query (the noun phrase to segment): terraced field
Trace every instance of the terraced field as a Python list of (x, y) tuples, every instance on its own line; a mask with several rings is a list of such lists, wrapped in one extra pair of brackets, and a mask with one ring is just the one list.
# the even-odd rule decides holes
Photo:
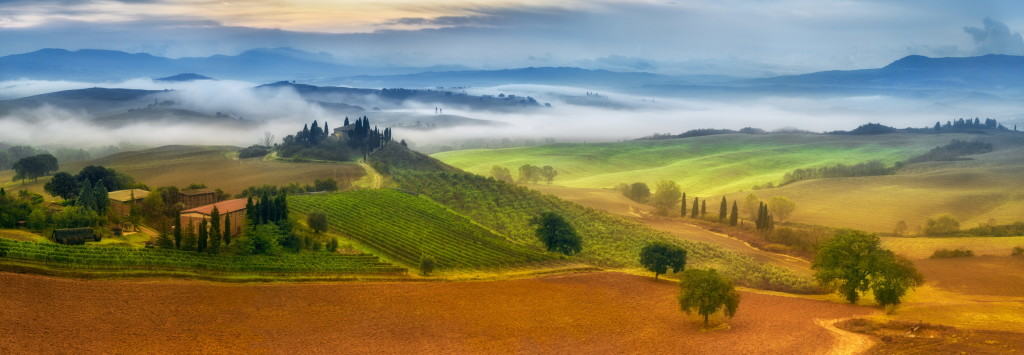
[(347, 255), (324, 253), (283, 254), (278, 256), (248, 256), (214, 255), (186, 251), (105, 246), (71, 246), (52, 243), (21, 242), (0, 238), (0, 261), (43, 263), (47, 266), (73, 270), (77, 272), (102, 271), (112, 272), (123, 271), (188, 271), (230, 273), (249, 273), (302, 274), (315, 273), (338, 274), (403, 274), (406, 269), (382, 262), (374, 255)]
[(289, 203), (291, 209), (301, 214), (319, 211), (326, 212), (331, 230), (363, 243), (381, 254), (407, 265), (418, 265), (422, 255), (433, 256), (440, 268), (459, 269), (503, 268), (550, 262), (558, 260), (536, 248), (510, 242), (504, 237), (426, 198), (395, 190), (362, 190), (332, 194), (317, 194), (290, 196)]

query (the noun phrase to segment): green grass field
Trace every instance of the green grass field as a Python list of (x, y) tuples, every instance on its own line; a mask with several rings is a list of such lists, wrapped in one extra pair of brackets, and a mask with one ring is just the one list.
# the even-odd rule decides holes
[(491, 167), (497, 165), (510, 168), (515, 176), (517, 167), (526, 164), (551, 165), (560, 171), (553, 184), (570, 187), (609, 188), (621, 183), (645, 182), (652, 186), (660, 180), (674, 180), (688, 193), (707, 195), (749, 190), (755, 185), (780, 182), (784, 174), (795, 169), (825, 166), (841, 163), (850, 164), (874, 160), (892, 163), (927, 151), (932, 148), (949, 142), (954, 136), (917, 135), (849, 136), (800, 134), (780, 134), (760, 135), (731, 134), (679, 139), (632, 141), (613, 143), (583, 144), (559, 144), (533, 147), (465, 150), (437, 153), (433, 157), (473, 173), (489, 176)]
[(956, 249), (961, 248), (971, 250), (977, 255), (1009, 256), (1014, 247), (1024, 247), (1024, 237), (895, 237), (882, 237), (884, 247), (896, 253), (912, 259), (925, 259), (931, 256), (937, 249)]
[(290, 208), (303, 215), (317, 210), (327, 214), (330, 227), (333, 231), (353, 239), (387, 257), (410, 266), (417, 267), (422, 254), (435, 258), (438, 268), (453, 269), (509, 268), (553, 262), (558, 259), (536, 247), (517, 244), (427, 198), (393, 190), (361, 190), (341, 193), (299, 195), (289, 197)]
[[(119, 153), (106, 157), (89, 161), (61, 164), (61, 170), (74, 174), (87, 165), (100, 165), (118, 170), (153, 188), (161, 186), (173, 186), (184, 187), (193, 183), (206, 184), (210, 189), (219, 188), (228, 193), (238, 193), (248, 187), (267, 184), (272, 185), (285, 185), (290, 183), (311, 184), (317, 179), (333, 178), (339, 181), (345, 179), (354, 181), (364, 176), (364, 169), (355, 163), (291, 162), (258, 158), (246, 159), (237, 159), (237, 148), (225, 146), (167, 146), (157, 148)], [(24, 184), (10, 181), (14, 174), (12, 170), (0, 171), (0, 185), (10, 190), (27, 189), (34, 192), (43, 193), (42, 187), (49, 178), (42, 178), (37, 181)]]

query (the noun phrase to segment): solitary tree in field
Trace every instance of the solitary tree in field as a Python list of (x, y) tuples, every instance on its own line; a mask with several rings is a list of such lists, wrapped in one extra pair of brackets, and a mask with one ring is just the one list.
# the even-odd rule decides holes
[(435, 267), (435, 262), (434, 258), (430, 256), (425, 255), (421, 257), (420, 264), (420, 271), (423, 276), (429, 276), (433, 271)]
[(708, 326), (710, 316), (722, 308), (727, 317), (732, 318), (736, 313), (740, 300), (740, 295), (735, 289), (732, 282), (720, 276), (714, 269), (704, 270), (691, 269), (684, 272), (680, 280), (681, 293), (679, 299), (680, 306), (683, 312), (688, 314), (695, 311), (703, 317), (704, 328)]
[(773, 216), (780, 221), (786, 221), (795, 209), (795, 203), (791, 200), (785, 197), (781, 196), (776, 196), (771, 199), (768, 204)]
[(823, 286), (836, 290), (850, 303), (856, 303), (861, 293), (873, 290), (880, 304), (888, 306), (897, 304), (908, 289), (921, 284), (924, 280), (908, 260), (895, 256), (892, 252), (881, 248), (880, 240), (876, 235), (852, 230), (840, 230), (821, 246), (812, 267), (815, 271), (815, 277)]
[(640, 262), (646, 269), (655, 273), (655, 278), (657, 281), (659, 274), (666, 274), (670, 267), (673, 272), (678, 272), (685, 267), (687, 252), (680, 247), (670, 244), (659, 242), (654, 242), (646, 246), (641, 250), (640, 257)]
[(728, 217), (728, 206), (726, 198), (723, 196), (721, 201), (719, 215), (719, 221), (721, 222), (725, 222), (727, 217)]
[(312, 229), (317, 233), (322, 233), (327, 230), (328, 226), (328, 222), (326, 214), (322, 212), (313, 212), (307, 215), (307, 222), (311, 229)]
[(733, 204), (729, 222), (730, 225), (734, 226), (738, 225), (738, 218), (739, 212), (738, 207), (736, 202), (734, 200)]
[(673, 181), (665, 180), (658, 183), (656, 191), (651, 201), (655, 207), (658, 214), (662, 216), (668, 216), (669, 212), (679, 203), (681, 193), (678, 185)]
[(909, 228), (905, 220), (900, 220), (896, 225), (894, 229), (894, 233), (898, 236), (904, 236), (907, 232)]
[(582, 249), (582, 240), (571, 225), (560, 215), (552, 212), (545, 212), (532, 220), (533, 224), (537, 226), (535, 232), (537, 236), (545, 245), (548, 251), (560, 252), (565, 255), (573, 255), (579, 253)]

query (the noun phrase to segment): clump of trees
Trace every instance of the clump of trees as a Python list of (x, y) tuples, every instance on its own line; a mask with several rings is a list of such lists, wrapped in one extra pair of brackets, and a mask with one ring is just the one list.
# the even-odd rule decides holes
[(272, 148), (270, 146), (258, 145), (251, 145), (251, 146), (244, 148), (239, 151), (239, 158), (243, 159), (261, 157), (265, 156), (270, 153)]
[(509, 169), (504, 167), (495, 165), (491, 169), (491, 176), (496, 180), (505, 182), (511, 184), (515, 182), (511, 173)]
[(922, 231), (926, 235), (935, 235), (933, 236), (950, 235), (956, 233), (960, 230), (960, 223), (956, 219), (949, 215), (944, 215), (933, 219), (931, 218), (927, 219)]
[(651, 199), (651, 203), (656, 209), (657, 214), (664, 216), (668, 216), (670, 212), (675, 210), (675, 207), (679, 205), (681, 197), (680, 187), (674, 181), (668, 180), (663, 180), (657, 184), (657, 189)]
[(518, 180), (521, 183), (531, 183), (535, 184), (542, 180), (549, 184), (551, 184), (558, 173), (556, 169), (550, 166), (546, 166), (540, 167), (528, 164), (519, 167), (518, 171), (519, 175)]
[(851, 165), (839, 164), (835, 165), (815, 168), (799, 169), (794, 170), (785, 174), (782, 181), (778, 186), (782, 186), (799, 181), (814, 179), (846, 177), (872, 176), (889, 175), (895, 174), (899, 166), (888, 166), (884, 163), (876, 160)]
[(640, 264), (648, 270), (655, 273), (655, 278), (657, 281), (659, 274), (666, 274), (670, 269), (674, 274), (680, 271), (685, 267), (687, 254), (686, 250), (678, 246), (662, 242), (655, 242), (645, 246), (640, 253)]
[(864, 292), (872, 291), (877, 302), (886, 307), (898, 305), (906, 291), (923, 283), (923, 277), (906, 258), (900, 257), (881, 247), (880, 239), (876, 235), (852, 230), (840, 230), (829, 240), (822, 245), (812, 265), (816, 278), (823, 287), (838, 291), (849, 303), (856, 303)]
[(709, 326), (709, 316), (722, 309), (727, 317), (731, 318), (736, 314), (740, 301), (740, 294), (736, 291), (732, 282), (718, 274), (715, 269), (704, 270), (693, 269), (685, 271), (680, 279), (680, 290), (679, 302), (681, 310), (688, 314), (695, 312), (702, 316), (704, 327)]
[(631, 184), (621, 184), (617, 186), (617, 190), (619, 190), (622, 195), (634, 201), (641, 203), (646, 203), (650, 200), (651, 192), (647, 184), (642, 182), (636, 182)]
[(993, 144), (980, 141), (972, 141), (954, 140), (948, 144), (934, 148), (928, 152), (919, 156), (908, 159), (905, 163), (915, 163), (931, 161), (948, 161), (961, 160), (963, 156), (987, 153), (993, 151)]
[(582, 239), (564, 217), (554, 212), (545, 212), (534, 218), (532, 222), (536, 227), (535, 233), (538, 238), (544, 244), (548, 251), (557, 252), (567, 255), (574, 255), (578, 253), (582, 250)]
[(14, 163), (12, 167), (15, 172), (13, 181), (32, 179), (34, 181), (43, 176), (46, 176), (59, 170), (58, 159), (49, 153), (45, 153), (23, 158)]
[(392, 134), (390, 128), (381, 129), (371, 124), (367, 116), (356, 119), (352, 124), (346, 117), (339, 137), (332, 134), (326, 121), (320, 126), (317, 121), (313, 121), (311, 125), (307, 124), (295, 134), (286, 136), (275, 148), (281, 157), (292, 158), (331, 160), (339, 161), (350, 160), (357, 154), (362, 156), (365, 160), (369, 154), (383, 147), (392, 141)]
[(973, 257), (975, 255), (973, 251), (964, 248), (950, 249), (942, 248), (934, 251), (930, 258), (934, 259), (947, 258)]

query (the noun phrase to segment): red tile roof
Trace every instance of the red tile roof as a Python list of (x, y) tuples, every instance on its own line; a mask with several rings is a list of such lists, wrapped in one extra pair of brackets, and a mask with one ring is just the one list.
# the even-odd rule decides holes
[(246, 209), (247, 199), (234, 199), (232, 200), (227, 200), (182, 211), (182, 213), (198, 213), (206, 215), (210, 215), (215, 206), (220, 214), (224, 214)]

